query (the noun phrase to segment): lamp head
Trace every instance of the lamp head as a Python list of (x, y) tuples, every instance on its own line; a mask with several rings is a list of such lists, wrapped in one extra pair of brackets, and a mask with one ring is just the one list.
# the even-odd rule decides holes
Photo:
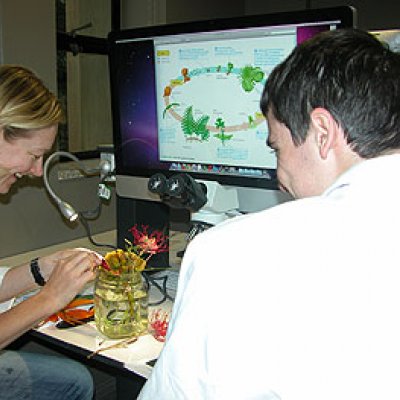
[(78, 218), (78, 214), (71, 205), (66, 202), (62, 201), (58, 199), (59, 201), (57, 202), (60, 211), (65, 218), (71, 222), (73, 222), (77, 220)]

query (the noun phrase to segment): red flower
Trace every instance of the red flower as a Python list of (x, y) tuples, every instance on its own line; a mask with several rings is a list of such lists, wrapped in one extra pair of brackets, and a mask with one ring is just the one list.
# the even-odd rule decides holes
[(142, 225), (142, 231), (135, 224), (130, 230), (133, 236), (133, 243), (140, 255), (145, 254), (153, 255), (159, 253), (168, 251), (168, 237), (162, 231), (156, 230), (149, 234), (148, 230), (150, 226)]
[[(145, 269), (147, 262), (152, 255), (163, 252), (168, 251), (168, 237), (161, 231), (156, 230), (149, 234), (148, 230), (148, 226), (143, 225), (140, 231), (136, 225), (130, 229), (134, 239), (132, 243), (126, 239), (126, 250), (118, 249), (107, 253), (102, 261), (100, 266), (111, 274), (116, 275), (130, 271), (137, 271), (141, 272)], [(146, 258), (143, 256), (147, 254)]]
[(151, 314), (149, 318), (150, 332), (157, 341), (163, 342), (165, 341), (170, 317), (168, 312), (158, 309)]
[(101, 263), (101, 267), (102, 267), (108, 271), (112, 270), (111, 269), (108, 264), (106, 260), (104, 259), (102, 259)]

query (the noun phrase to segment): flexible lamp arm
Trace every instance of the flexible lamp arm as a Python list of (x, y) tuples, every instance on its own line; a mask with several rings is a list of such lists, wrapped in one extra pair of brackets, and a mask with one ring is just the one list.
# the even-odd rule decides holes
[(51, 187), (48, 178), (48, 172), (49, 166), (55, 157), (61, 157), (63, 156), (69, 158), (78, 163), (81, 169), (88, 175), (93, 174), (100, 173), (104, 177), (109, 171), (109, 162), (101, 163), (99, 168), (92, 169), (88, 168), (74, 155), (68, 152), (61, 151), (57, 151), (50, 155), (46, 160), (44, 164), (43, 176), (45, 188), (56, 203), (59, 209), (63, 216), (71, 222), (77, 220), (78, 214), (71, 205), (64, 201), (59, 198), (55, 193)]

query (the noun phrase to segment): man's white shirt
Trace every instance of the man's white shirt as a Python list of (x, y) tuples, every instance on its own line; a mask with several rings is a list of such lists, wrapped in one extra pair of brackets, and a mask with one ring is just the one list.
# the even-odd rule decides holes
[(189, 245), (183, 260), (176, 298), (166, 344), (154, 369), (139, 398), (143, 400), (218, 400), (272, 399), (293, 400), (400, 400), (399, 372), (400, 368), (400, 277), (399, 234), (397, 230), (400, 225), (400, 155), (391, 155), (364, 161), (347, 171), (321, 196), (288, 202), (261, 212), (232, 219), (199, 235)]

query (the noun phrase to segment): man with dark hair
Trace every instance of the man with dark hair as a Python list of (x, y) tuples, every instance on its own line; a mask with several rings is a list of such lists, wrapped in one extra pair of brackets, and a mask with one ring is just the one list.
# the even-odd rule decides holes
[(398, 318), (400, 303), (400, 262), (397, 255), (398, 240), (394, 228), (400, 224), (400, 55), (392, 52), (370, 34), (357, 30), (338, 30), (322, 33), (298, 46), (269, 76), (261, 100), (261, 107), (269, 126), (268, 144), (277, 153), (279, 186), (298, 199), (255, 214), (235, 218), (197, 236), (188, 247), (182, 264), (177, 296), (165, 346), (152, 374), (141, 394), (141, 399), (211, 399), (354, 400), (399, 399), (400, 324)]

